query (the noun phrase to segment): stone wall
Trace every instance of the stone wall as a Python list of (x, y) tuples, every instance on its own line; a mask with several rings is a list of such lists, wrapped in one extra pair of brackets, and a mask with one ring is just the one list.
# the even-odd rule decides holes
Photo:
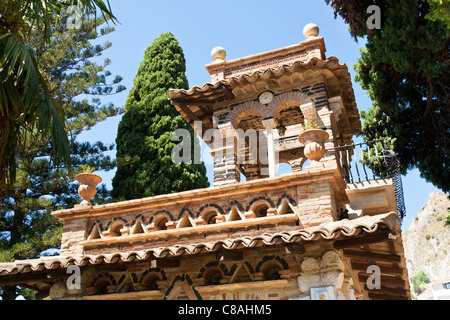
[[(339, 187), (334, 179), (338, 173), (335, 168), (332, 174), (316, 176), (312, 172), (304, 172), (274, 179), (259, 180), (240, 184), (234, 187), (197, 190), (165, 196), (165, 201), (159, 201), (158, 197), (128, 202), (91, 209), (64, 211), (65, 216), (55, 215), (63, 219), (64, 225), (62, 240), (61, 255), (106, 254), (124, 251), (136, 251), (163, 246), (167, 247), (186, 243), (213, 242), (222, 239), (273, 232), (294, 230), (300, 226), (304, 228), (316, 226), (322, 223), (339, 220), (339, 208), (344, 206), (341, 199), (337, 197), (335, 188)], [(315, 169), (323, 173), (322, 167)]]

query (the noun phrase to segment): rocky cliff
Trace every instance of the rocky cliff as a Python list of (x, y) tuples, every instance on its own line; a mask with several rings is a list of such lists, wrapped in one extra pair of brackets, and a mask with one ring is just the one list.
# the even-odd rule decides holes
[[(432, 193), (422, 208), (419, 210), (418, 215), (411, 224), (407, 232), (403, 233), (403, 242), (410, 280), (414, 274), (422, 271), (429, 277), (430, 283), (439, 282), (450, 280), (450, 226), (446, 225), (450, 209), (450, 201), (447, 194), (441, 193)], [(429, 285), (425, 287), (424, 293), (430, 294), (430, 290), (426, 290)]]

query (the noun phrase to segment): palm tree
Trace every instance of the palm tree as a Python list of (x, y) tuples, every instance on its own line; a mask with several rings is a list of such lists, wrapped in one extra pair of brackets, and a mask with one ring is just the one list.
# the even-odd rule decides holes
[(14, 183), (16, 164), (15, 153), (18, 148), (24, 148), (26, 139), (44, 135), (51, 138), (54, 158), (55, 162), (69, 165), (69, 145), (64, 125), (64, 115), (60, 107), (51, 99), (46, 81), (46, 75), (41, 72), (37, 65), (34, 51), (26, 45), (26, 40), (30, 31), (36, 28), (43, 28), (45, 42), (50, 43), (50, 29), (52, 21), (70, 6), (75, 5), (88, 15), (100, 13), (108, 21), (117, 22), (116, 17), (112, 14), (108, 0), (75, 0), (1, 0), (0, 5), (0, 193), (8, 185)]

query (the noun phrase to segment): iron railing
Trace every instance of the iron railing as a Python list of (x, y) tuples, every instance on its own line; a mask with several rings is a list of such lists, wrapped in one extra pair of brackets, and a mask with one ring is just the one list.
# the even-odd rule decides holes
[(398, 214), (402, 220), (406, 214), (402, 182), (400, 170), (400, 163), (396, 154), (391, 150), (387, 141), (383, 140), (375, 140), (327, 149), (327, 151), (335, 151), (337, 160), (341, 170), (343, 178), (347, 183), (360, 183), (366, 181), (391, 178), (393, 182)]

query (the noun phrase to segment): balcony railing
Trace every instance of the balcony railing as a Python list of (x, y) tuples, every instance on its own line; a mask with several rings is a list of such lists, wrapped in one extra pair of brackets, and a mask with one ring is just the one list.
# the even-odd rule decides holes
[(402, 181), (400, 171), (400, 163), (396, 154), (390, 148), (389, 144), (384, 140), (374, 140), (328, 149), (326, 151), (335, 151), (337, 160), (342, 172), (343, 179), (348, 183), (359, 183), (372, 180), (391, 178), (393, 182), (398, 213), (402, 220), (406, 214), (406, 210), (404, 200)]

